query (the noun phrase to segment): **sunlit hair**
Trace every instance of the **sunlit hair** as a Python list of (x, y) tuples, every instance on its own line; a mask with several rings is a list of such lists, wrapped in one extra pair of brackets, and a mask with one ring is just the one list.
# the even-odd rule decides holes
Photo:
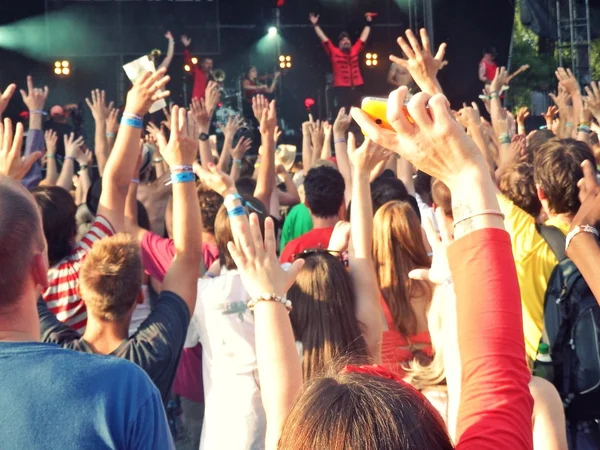
[(419, 268), (430, 267), (431, 261), (427, 254), (420, 225), (416, 215), (409, 204), (405, 202), (392, 201), (385, 204), (375, 214), (373, 226), (373, 256), (378, 284), (383, 297), (390, 310), (396, 329), (405, 336), (414, 335), (417, 331), (417, 318), (411, 304), (411, 298), (427, 296), (431, 296), (431, 287), (427, 282), (411, 280), (408, 276), (409, 271)]
[(127, 318), (138, 297), (142, 282), (143, 268), (141, 258), (140, 248), (137, 242), (131, 235), (123, 233), (118, 234), (97, 241), (87, 255), (80, 269), (79, 282), (79, 290), (89, 312), (102, 320), (113, 322), (120, 322)]
[(328, 364), (341, 357), (347, 357), (358, 363), (366, 363), (369, 359), (367, 347), (355, 315), (355, 304), (356, 300), (349, 275), (340, 259), (326, 252), (318, 252), (306, 257), (304, 266), (288, 294), (288, 299), (292, 301), (293, 307), (290, 317), (296, 341), (302, 342), (302, 355), (303, 375), (305, 380), (320, 375)]
[(453, 447), (442, 419), (425, 397), (407, 384), (377, 376), (360, 373), (345, 373), (338, 370), (325, 377), (314, 379), (308, 384), (295, 402), (284, 424), (278, 448), (288, 450), (331, 450), (356, 449), (379, 450), (449, 450)]

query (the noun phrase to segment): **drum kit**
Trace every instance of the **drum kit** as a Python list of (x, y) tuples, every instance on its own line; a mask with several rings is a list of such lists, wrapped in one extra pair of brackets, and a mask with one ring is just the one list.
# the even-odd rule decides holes
[[(211, 72), (211, 79), (220, 85), (221, 99), (221, 105), (216, 111), (213, 120), (215, 124), (223, 125), (226, 124), (229, 119), (235, 117), (243, 117), (242, 108), (243, 108), (242, 101), (243, 101), (242, 92), (241, 79), (238, 83), (237, 88), (224, 88), (224, 82), (226, 78), (225, 70), (217, 69)], [(241, 131), (252, 132), (253, 126), (246, 120), (242, 121)], [(215, 127), (216, 133), (221, 134), (222, 132), (219, 127)]]

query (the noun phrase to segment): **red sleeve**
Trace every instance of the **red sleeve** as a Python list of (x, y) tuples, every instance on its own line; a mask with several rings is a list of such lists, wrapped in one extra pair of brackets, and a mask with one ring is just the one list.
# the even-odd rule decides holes
[(184, 64), (186, 64), (190, 66), (190, 67), (194, 67), (194, 65), (192, 62), (191, 57), (191, 53), (188, 48), (185, 48), (184, 51)]
[(163, 238), (151, 232), (146, 232), (143, 237), (140, 244), (141, 248), (143, 265), (147, 274), (156, 279), (162, 282), (165, 275), (172, 262), (175, 255), (175, 247), (172, 239)]
[(332, 54), (332, 48), (334, 47), (331, 41), (329, 40), (326, 41), (321, 43), (324, 49), (328, 56), (331, 56)]
[(528, 388), (531, 376), (526, 364), (520, 294), (509, 235), (505, 231), (496, 229), (484, 229), (472, 233), (455, 242), (449, 249), (448, 255), (457, 299), (457, 324), (460, 353), (462, 361), (462, 386), (457, 428), (457, 450), (474, 449), (512, 450), (532, 449), (532, 418), (533, 401)]
[(356, 54), (361, 52), (364, 48), (365, 44), (365, 42), (360, 39), (358, 39), (354, 44), (352, 48), (352, 52)]

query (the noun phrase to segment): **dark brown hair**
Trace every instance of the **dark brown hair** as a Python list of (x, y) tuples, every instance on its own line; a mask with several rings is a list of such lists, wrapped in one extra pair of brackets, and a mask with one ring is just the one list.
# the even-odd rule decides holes
[(415, 334), (417, 330), (417, 318), (410, 302), (413, 297), (431, 296), (432, 290), (427, 282), (411, 280), (408, 276), (409, 271), (420, 268), (430, 267), (431, 262), (424, 244), (420, 225), (416, 215), (409, 204), (405, 202), (391, 201), (382, 206), (375, 215), (373, 226), (373, 259), (379, 288), (384, 299), (389, 308), (394, 321), (395, 328), (403, 335), (407, 337)]
[(71, 253), (77, 231), (76, 218), (77, 207), (70, 193), (61, 187), (53, 186), (36, 187), (32, 193), (41, 212), (44, 232), (48, 247), (48, 256), (51, 267), (56, 264)]
[(442, 419), (425, 397), (407, 384), (377, 376), (360, 373), (337, 373), (330, 376), (315, 379), (307, 385), (295, 402), (284, 424), (278, 448), (288, 450), (342, 450), (349, 449), (372, 450), (451, 450), (453, 447)]
[(197, 193), (201, 212), (202, 215), (203, 231), (214, 234), (215, 230), (215, 222), (217, 214), (224, 201), (223, 197), (214, 191), (206, 188), (200, 184), (197, 189)]
[(0, 175), (0, 308), (13, 304), (21, 295), (24, 283), (30, 273), (29, 268), (36, 250), (43, 251), (44, 245), (41, 236), (39, 213), (29, 194), (21, 184), (5, 176)]
[(581, 165), (584, 160), (589, 160), (595, 168), (595, 158), (589, 146), (582, 142), (574, 139), (561, 139), (555, 138), (545, 143), (534, 157), (534, 181), (542, 190), (548, 202), (548, 207), (553, 214), (576, 214), (581, 204), (578, 197), (579, 192), (577, 186), (578, 181), (583, 177)]
[(321, 375), (325, 367), (341, 357), (347, 357), (364, 364), (369, 359), (367, 346), (355, 316), (355, 304), (356, 300), (349, 275), (340, 259), (326, 252), (315, 252), (304, 258), (305, 264), (297, 278), (295, 283), (288, 292), (288, 299), (292, 301), (293, 309), (289, 315), (296, 340), (302, 342), (303, 379), (307, 380), (315, 376)]
[(532, 163), (523, 162), (508, 168), (501, 178), (499, 184), (500, 191), (517, 206), (535, 218), (539, 217), (542, 207), (541, 203), (538, 197), (533, 175), (534, 171)]
[[(219, 258), (221, 266), (229, 270), (233, 270), (237, 268), (233, 259), (231, 256), (227, 247), (227, 243), (234, 240), (226, 207), (222, 205), (217, 214), (215, 221), (215, 239), (219, 252)], [(252, 212), (257, 213), (260, 227), (262, 235), (264, 236), (264, 222), (267, 216), (267, 210), (261, 201), (254, 197), (242, 195), (243, 199), (245, 205), (250, 205), (245, 207), (247, 215)]]

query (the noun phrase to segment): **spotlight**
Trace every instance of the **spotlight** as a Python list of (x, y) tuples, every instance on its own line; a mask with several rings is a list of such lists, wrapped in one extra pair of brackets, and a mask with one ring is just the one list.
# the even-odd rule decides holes
[(65, 75), (69, 75), (70, 73), (70, 69), (67, 67), (63, 67), (62, 70), (62, 74)]
[(55, 61), (54, 64), (54, 74), (61, 77), (69, 76), (71, 74), (71, 70), (70, 63), (68, 60), (64, 60), (60, 61)]
[(61, 71), (60, 67), (55, 67), (54, 72), (57, 75), (61, 75)]
[(279, 65), (280, 68), (284, 69), (285, 67), (285, 62), (281, 62)]
[(287, 62), (291, 62), (291, 56), (286, 56), (285, 59)]
[(193, 64), (197, 64), (198, 62), (198, 58), (194, 57), (193, 58), (192, 56), (191, 61)]
[(282, 62), (284, 62), (286, 58), (284, 55), (280, 55), (279, 57), (279, 61)]
[(290, 69), (292, 66), (292, 57), (289, 55), (280, 55), (279, 58), (279, 67), (283, 69)]
[(190, 66), (187, 64), (184, 65), (184, 69), (186, 72), (190, 72), (191, 70)]
[(61, 66), (61, 65), (60, 61), (56, 61), (54, 64), (54, 65), (56, 68), (60, 68)]
[(366, 60), (365, 62), (367, 66), (372, 67), (377, 66), (378, 64), (378, 54), (374, 53), (366, 53)]
[(275, 27), (269, 27), (268, 32), (269, 37), (273, 37), (277, 35), (278, 33), (277, 28)]
[(63, 60), (61, 64), (63, 68), (65, 68), (69, 67), (70, 63), (69, 65), (69, 61)]
[(288, 68), (288, 69), (292, 67), (292, 64), (289, 62), (286, 63), (286, 68)]

